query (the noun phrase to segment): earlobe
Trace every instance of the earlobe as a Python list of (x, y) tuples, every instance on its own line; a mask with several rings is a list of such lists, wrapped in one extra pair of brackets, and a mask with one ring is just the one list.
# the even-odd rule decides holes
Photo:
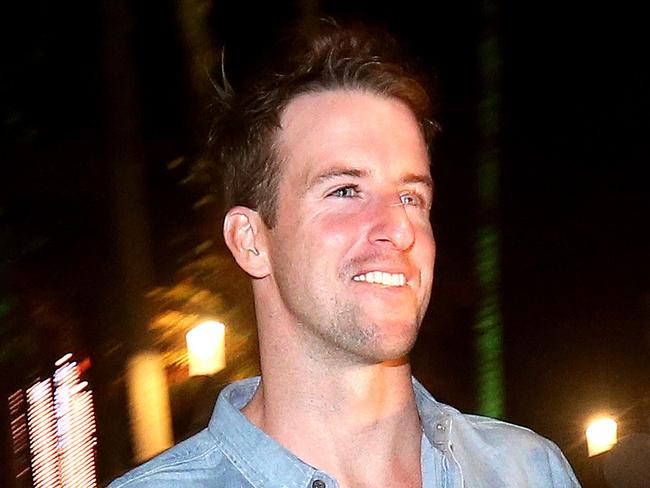
[(266, 250), (264, 233), (265, 225), (257, 212), (246, 207), (234, 207), (228, 211), (225, 217), (223, 230), (225, 242), (240, 267), (247, 273), (255, 278), (263, 278), (269, 274), (268, 258)]

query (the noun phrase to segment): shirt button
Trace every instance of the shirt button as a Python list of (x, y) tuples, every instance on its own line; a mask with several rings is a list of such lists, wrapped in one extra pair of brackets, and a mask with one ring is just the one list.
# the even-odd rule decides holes
[(312, 484), (312, 488), (326, 488), (326, 483), (323, 481), (319, 479), (315, 479)]

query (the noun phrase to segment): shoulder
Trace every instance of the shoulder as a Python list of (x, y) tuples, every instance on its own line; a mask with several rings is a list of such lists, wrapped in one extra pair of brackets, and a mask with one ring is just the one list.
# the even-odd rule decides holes
[(453, 407), (437, 401), (417, 380), (413, 379), (414, 389), (419, 412), (425, 431), (430, 438), (437, 444), (458, 444), (500, 451), (511, 451), (522, 452), (541, 450), (560, 451), (557, 447), (550, 441), (527, 428), (499, 420), (483, 416), (462, 413)]
[(525, 427), (492, 418), (477, 415), (463, 414), (458, 413), (455, 420), (459, 425), (469, 430), (482, 442), (499, 451), (515, 451), (524, 454), (528, 453), (543, 452), (547, 455), (556, 454), (561, 454), (560, 449), (550, 440)]
[(540, 487), (572, 488), (580, 486), (569, 464), (560, 450), (553, 442), (524, 427), (487, 417), (462, 413), (452, 407), (436, 401), (416, 379), (413, 380), (418, 409), (425, 433), (434, 446), (447, 453), (460, 470), (467, 486)]
[(230, 464), (219, 448), (218, 444), (210, 432), (205, 429), (132, 470), (110, 483), (107, 488), (118, 488), (173, 487), (180, 486), (178, 484), (202, 486), (202, 482), (219, 477), (219, 471), (226, 475)]
[(498, 463), (498, 470), (503, 478), (526, 480), (526, 486), (542, 486), (575, 487), (579, 485), (567, 460), (555, 443), (527, 428), (499, 420), (481, 416), (456, 413), (451, 416), (454, 418), (456, 442), (463, 446), (456, 450), (469, 459), (478, 455), (488, 463)]
[(486, 441), (496, 446), (511, 443), (514, 439), (519, 447), (538, 448), (553, 448), (557, 449), (552, 442), (528, 428), (493, 418), (477, 415), (457, 413), (455, 417), (456, 421), (470, 428), (479, 435)]

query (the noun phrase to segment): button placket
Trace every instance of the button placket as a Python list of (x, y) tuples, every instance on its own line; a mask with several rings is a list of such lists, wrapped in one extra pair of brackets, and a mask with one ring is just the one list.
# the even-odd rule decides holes
[(447, 447), (447, 445), (449, 434), (448, 430), (449, 420), (445, 418), (443, 418), (436, 423), (434, 427), (433, 436), (433, 442), (437, 445), (441, 445)]

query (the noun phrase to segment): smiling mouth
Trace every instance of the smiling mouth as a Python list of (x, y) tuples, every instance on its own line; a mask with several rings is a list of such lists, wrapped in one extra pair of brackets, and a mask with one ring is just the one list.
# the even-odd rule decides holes
[(362, 274), (356, 275), (351, 279), (358, 282), (365, 282), (373, 284), (377, 284), (390, 287), (400, 287), (406, 285), (406, 276), (402, 273), (390, 273), (378, 271), (373, 271)]

